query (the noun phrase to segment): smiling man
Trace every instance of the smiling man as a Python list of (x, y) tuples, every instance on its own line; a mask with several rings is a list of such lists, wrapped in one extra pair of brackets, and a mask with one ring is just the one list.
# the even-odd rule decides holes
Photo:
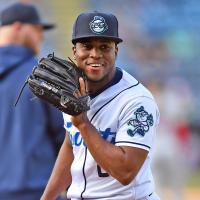
[(91, 98), (90, 105), (90, 110), (74, 117), (63, 113), (66, 131), (66, 136), (53, 171), (41, 200), (52, 200), (56, 198), (58, 194), (67, 188), (67, 198), (72, 200), (83, 199), (124, 200), (157, 200), (160, 198), (156, 195), (150, 166), (156, 131), (159, 119), (159, 111), (152, 95), (144, 86), (128, 73), (114, 65), (118, 54), (118, 44), (123, 41), (118, 34), (118, 20), (113, 14), (96, 12), (90, 13), (83, 13), (78, 16), (74, 24), (72, 38), (74, 59), (75, 59), (79, 68), (83, 70), (87, 78), (86, 83), (80, 78), (80, 96), (88, 92)]

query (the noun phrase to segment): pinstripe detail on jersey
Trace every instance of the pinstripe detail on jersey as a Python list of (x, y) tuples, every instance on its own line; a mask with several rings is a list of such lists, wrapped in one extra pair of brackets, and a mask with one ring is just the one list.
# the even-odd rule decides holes
[(84, 172), (85, 166), (87, 155), (87, 147), (85, 147), (85, 156), (82, 170), (83, 171), (84, 183), (84, 188), (81, 194), (81, 199), (83, 199), (83, 193), (85, 192), (86, 188), (86, 183), (87, 183), (86, 179), (85, 170)]
[(140, 84), (139, 83), (138, 81), (136, 84), (124, 89), (121, 91), (106, 103), (98, 109), (91, 119), (90, 121), (94, 120), (93, 119), (97, 114), (100, 110), (108, 104), (119, 95), (123, 92), (136, 86)]
[(115, 142), (115, 144), (120, 143), (125, 143), (134, 144), (146, 147), (149, 149), (151, 149), (151, 147), (147, 145), (139, 143), (127, 141), (117, 141), (119, 142)]

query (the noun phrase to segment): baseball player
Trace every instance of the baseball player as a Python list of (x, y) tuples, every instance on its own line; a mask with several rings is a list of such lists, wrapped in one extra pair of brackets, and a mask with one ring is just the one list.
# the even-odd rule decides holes
[(118, 35), (118, 22), (116, 17), (108, 13), (92, 12), (90, 13), (83, 13), (78, 16), (74, 25), (72, 38), (74, 59), (76, 60), (77, 64), (84, 72), (87, 78), (86, 84), (82, 78), (80, 81), (81, 88), (78, 96), (83, 96), (87, 91), (90, 96), (90, 110), (79, 115), (75, 116), (64, 114), (64, 125), (66, 129), (66, 137), (61, 149), (53, 171), (41, 200), (53, 200), (63, 191), (67, 188), (67, 198), (74, 200), (82, 199), (123, 200), (160, 200), (155, 192), (154, 183), (151, 171), (150, 166), (156, 131), (159, 120), (159, 111), (152, 95), (144, 86), (133, 77), (122, 69), (115, 67), (115, 62), (118, 52), (118, 43), (123, 41)]

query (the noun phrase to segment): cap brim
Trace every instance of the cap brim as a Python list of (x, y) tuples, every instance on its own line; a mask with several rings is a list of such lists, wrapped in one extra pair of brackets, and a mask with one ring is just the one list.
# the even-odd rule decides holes
[(118, 43), (124, 42), (123, 41), (121, 38), (109, 36), (101, 35), (88, 35), (86, 36), (80, 37), (73, 39), (72, 40), (73, 45), (74, 44), (84, 39), (93, 38), (103, 38), (111, 40)]
[(41, 24), (44, 30), (50, 30), (55, 28), (57, 26), (54, 24)]

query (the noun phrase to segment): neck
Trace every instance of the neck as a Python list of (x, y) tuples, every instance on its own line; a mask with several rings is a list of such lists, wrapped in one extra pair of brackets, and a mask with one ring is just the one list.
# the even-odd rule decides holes
[(19, 44), (20, 42), (21, 41), (17, 39), (17, 34), (13, 31), (11, 30), (13, 29), (7, 28), (1, 28), (0, 31), (0, 46), (4, 46), (12, 44)]
[(106, 84), (102, 86), (102, 84), (101, 86), (98, 82), (88, 81), (87, 80), (87, 85), (88, 91), (91, 95), (92, 94), (102, 89)]
[(102, 79), (98, 81), (87, 80), (87, 88), (89, 93), (92, 94), (97, 92), (100, 91), (105, 88), (105, 87), (113, 78), (115, 76), (116, 68), (113, 68), (112, 72), (111, 72), (106, 76)]

